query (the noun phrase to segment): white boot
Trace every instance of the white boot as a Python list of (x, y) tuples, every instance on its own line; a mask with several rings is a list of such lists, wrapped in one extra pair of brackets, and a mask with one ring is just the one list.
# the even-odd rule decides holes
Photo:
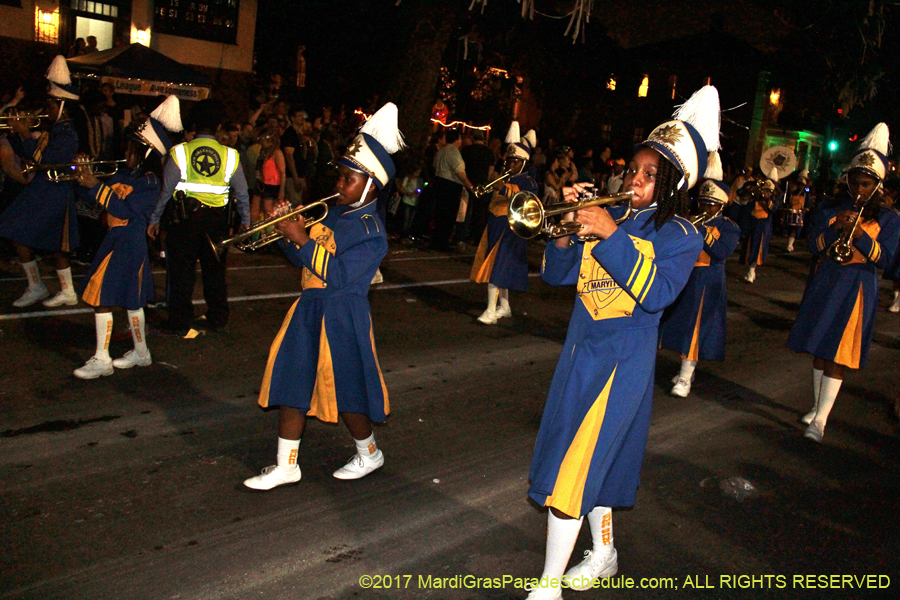
[(512, 315), (511, 308), (509, 304), (509, 290), (500, 288), (499, 305), (496, 310), (496, 315), (497, 319), (511, 317)]
[(492, 325), (497, 323), (497, 312), (496, 308), (499, 295), (499, 288), (495, 285), (488, 283), (488, 300), (487, 309), (478, 317), (478, 321), (487, 325)]

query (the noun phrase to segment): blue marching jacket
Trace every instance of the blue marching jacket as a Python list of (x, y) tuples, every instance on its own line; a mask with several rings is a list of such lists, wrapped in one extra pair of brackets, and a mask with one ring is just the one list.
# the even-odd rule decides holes
[[(79, 232), (74, 203), (74, 182), (51, 183), (46, 171), (39, 171), (0, 218), (0, 237), (4, 237), (30, 248), (54, 252), (70, 252), (79, 246)], [(78, 149), (78, 136), (70, 120), (63, 120), (54, 124), (50, 130), (47, 145), (42, 154), (41, 160), (42, 164), (72, 163)], [(30, 158), (35, 152), (38, 140), (28, 139), (16, 147), (17, 153)]]
[(762, 265), (766, 263), (773, 226), (773, 217), (780, 210), (781, 202), (774, 198), (767, 201), (752, 201), (743, 209), (750, 213), (746, 220), (750, 230), (743, 232), (745, 241), (741, 255), (741, 264), (754, 265)]
[(585, 515), (597, 506), (633, 506), (649, 428), (659, 321), (663, 310), (676, 299), (686, 282), (704, 242), (696, 228), (680, 216), (667, 221), (657, 232), (653, 220), (655, 206), (633, 214), (605, 241), (573, 241), (564, 249), (549, 243), (546, 249), (542, 271), (543, 279), (552, 285), (576, 285), (577, 296), (566, 339), (550, 389), (536, 443), (530, 474), (529, 497), (542, 506), (554, 507), (573, 518)]
[(514, 234), (509, 227), (508, 214), (509, 201), (519, 190), (538, 194), (538, 186), (530, 176), (524, 173), (513, 177), (492, 197), (488, 210), (487, 225), (480, 242), (469, 278), (476, 283), (490, 283), (500, 288), (527, 291), (528, 283), (527, 241)]
[(148, 223), (160, 193), (160, 180), (152, 173), (143, 174), (130, 169), (121, 169), (105, 183), (99, 183), (89, 190), (80, 189), (78, 194), (106, 209), (106, 218), (109, 230), (82, 281), (79, 292), (83, 300), (90, 305), (108, 307), (114, 306), (135, 310), (143, 307), (155, 297), (146, 234)]
[(376, 215), (376, 202), (372, 201), (357, 208), (342, 206), (330, 208), (326, 219), (310, 228), (310, 241), (303, 246), (281, 240), (280, 245), (291, 262), (301, 269), (302, 294), (289, 310), (272, 344), (258, 402), (262, 406), (286, 406), (296, 408), (322, 421), (336, 423), (341, 412), (365, 414), (374, 422), (383, 422), (389, 413), (389, 400), (376, 353), (370, 308), (367, 296), (371, 281), (388, 249), (384, 226)]
[(727, 297), (725, 263), (738, 244), (741, 232), (736, 223), (723, 216), (717, 216), (699, 229), (705, 235), (703, 248), (686, 285), (679, 297), (664, 313), (660, 329), (660, 343), (663, 348), (678, 351), (689, 360), (714, 360), (721, 361), (725, 359)]
[(891, 266), (900, 236), (900, 217), (893, 209), (881, 207), (877, 220), (861, 222), (862, 236), (853, 243), (853, 257), (848, 263), (840, 264), (827, 257), (827, 250), (840, 236), (831, 226), (839, 212), (846, 210), (854, 210), (853, 201), (849, 199), (842, 204), (824, 211), (810, 231), (809, 246), (812, 253), (820, 260), (807, 285), (798, 314), (789, 336), (787, 347), (796, 352), (802, 352), (855, 369), (865, 366), (874, 328), (874, 322), (878, 304), (878, 269), (885, 269)]

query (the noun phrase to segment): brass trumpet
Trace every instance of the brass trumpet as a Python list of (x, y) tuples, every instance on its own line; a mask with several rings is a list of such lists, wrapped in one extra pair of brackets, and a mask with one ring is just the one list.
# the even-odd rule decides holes
[[(853, 235), (862, 220), (862, 214), (870, 199), (879, 188), (877, 187), (862, 204), (860, 207), (852, 226), (849, 230), (845, 229), (838, 238), (826, 251), (827, 256), (840, 264), (845, 264), (851, 261), (854, 254), (853, 239)], [(857, 196), (855, 204), (859, 202), (862, 196)]]
[(614, 221), (618, 224), (627, 219), (631, 211), (632, 191), (603, 197), (590, 192), (582, 192), (576, 202), (558, 203), (546, 208), (537, 196), (531, 192), (521, 191), (514, 195), (510, 202), (508, 216), (510, 227), (515, 234), (525, 239), (532, 239), (541, 234), (545, 234), (550, 238), (554, 238), (575, 235), (583, 228), (582, 224), (576, 221), (556, 223), (548, 223), (548, 218), (554, 216), (595, 206), (627, 205), (624, 216)]
[(711, 212), (705, 211), (694, 217), (690, 219), (691, 225), (697, 226), (705, 223), (715, 218), (721, 214), (724, 205), (717, 203), (717, 208)]
[(69, 163), (43, 164), (39, 163), (27, 165), (22, 174), (26, 176), (36, 172), (46, 172), (48, 180), (54, 183), (77, 180), (77, 171), (78, 167), (87, 167), (96, 178), (103, 178), (112, 177), (120, 166), (127, 162), (123, 160), (77, 161)]
[(322, 209), (322, 214), (311, 221), (304, 216), (305, 226), (310, 227), (324, 220), (328, 213), (328, 201), (337, 197), (340, 194), (334, 194), (316, 202), (295, 208), (287, 212), (270, 217), (251, 226), (247, 229), (217, 243), (207, 235), (207, 239), (217, 259), (228, 246), (234, 244), (239, 250), (246, 251), (255, 250), (274, 242), (283, 237), (280, 233), (272, 232), (255, 240), (251, 239), (255, 234), (260, 233), (282, 221), (296, 218), (313, 209)]
[(512, 174), (510, 171), (507, 171), (494, 180), (486, 184), (474, 186), (472, 191), (475, 197), (479, 197), (485, 195), (488, 191), (492, 191), (493, 187), (498, 184), (508, 179)]
[(35, 121), (27, 127), (31, 129), (39, 128), (43, 125), (45, 121), (49, 120), (49, 115), (44, 114), (34, 115), (20, 114), (22, 115), (10, 115), (0, 116), (0, 131), (8, 131), (12, 130), (12, 126), (11, 121), (31, 119)]

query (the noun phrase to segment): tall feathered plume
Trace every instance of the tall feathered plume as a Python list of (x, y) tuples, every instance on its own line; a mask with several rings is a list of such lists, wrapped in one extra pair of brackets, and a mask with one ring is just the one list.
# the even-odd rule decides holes
[(886, 156), (890, 153), (889, 129), (885, 123), (878, 123), (861, 142), (859, 149), (874, 149)]
[(717, 151), (708, 153), (707, 168), (703, 178), (719, 181), (723, 181), (723, 168), (719, 154)]
[(521, 137), (520, 133), (520, 129), (518, 121), (513, 120), (511, 124), (505, 139), (505, 143), (509, 144), (512, 143), (516, 143), (520, 142)]
[(71, 79), (70, 72), (68, 68), (66, 58), (61, 55), (57, 55), (51, 63), (46, 76), (49, 81), (58, 85), (71, 85)]
[(536, 132), (532, 129), (526, 133), (524, 137), (528, 142), (532, 150), (536, 147), (537, 143)]
[(719, 96), (716, 88), (710, 85), (706, 85), (696, 92), (683, 104), (679, 106), (673, 115), (674, 118), (691, 124), (700, 134), (708, 152), (716, 151), (721, 148), (719, 140), (720, 118), (720, 109)]
[(372, 115), (363, 125), (360, 130), (361, 133), (365, 133), (376, 139), (385, 149), (388, 153), (393, 154), (406, 147), (402, 135), (398, 127), (398, 111), (397, 107), (394, 103), (388, 102)]
[(183, 126), (180, 113), (180, 103), (177, 97), (173, 95), (169, 95), (165, 99), (156, 109), (150, 113), (150, 116), (158, 121), (168, 132), (178, 132), (183, 131)]

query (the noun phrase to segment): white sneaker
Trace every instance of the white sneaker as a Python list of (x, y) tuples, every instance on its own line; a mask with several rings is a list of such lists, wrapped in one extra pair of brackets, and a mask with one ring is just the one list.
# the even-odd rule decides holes
[(748, 271), (744, 278), (745, 281), (749, 283), (753, 283), (755, 280), (755, 270), (751, 270), (753, 271)]
[[(672, 377), (671, 382), (672, 384), (676, 384), (681, 377), (679, 373)], [(694, 371), (691, 376), (691, 382), (692, 384), (695, 380), (696, 375), (696, 371)]]
[(671, 391), (671, 395), (676, 396), (683, 397), (687, 397), (690, 391), (691, 387), (691, 382), (683, 378), (679, 377)]
[(78, 298), (74, 291), (60, 291), (52, 297), (43, 301), (43, 306), (50, 308), (53, 308), (65, 305), (78, 305)]
[(562, 588), (551, 588), (529, 587), (526, 586), (525, 590), (530, 592), (526, 599), (527, 600), (562, 600)]
[(371, 284), (378, 284), (383, 283), (383, 276), (379, 267), (376, 271), (371, 282)]
[(498, 316), (496, 310), (487, 309), (476, 319), (483, 324), (492, 325), (497, 323)]
[(13, 302), (13, 306), (19, 308), (27, 307), (50, 296), (48, 288), (42, 283), (38, 286), (29, 286), (20, 298)]
[(817, 412), (814, 408), (800, 419), (802, 423), (807, 425), (811, 424), (815, 417)]
[(77, 378), (89, 380), (114, 374), (113, 364), (111, 360), (103, 361), (93, 355), (82, 368), (76, 369), (73, 373)]
[(593, 585), (594, 581), (601, 578), (608, 578), (614, 576), (617, 572), (617, 553), (614, 548), (612, 554), (607, 560), (593, 559), (593, 555), (591, 550), (586, 550), (584, 554), (585, 557), (583, 561), (566, 572), (564, 577), (567, 578), (569, 588), (578, 591), (584, 591), (590, 589)]
[(136, 350), (130, 350), (124, 354), (121, 358), (115, 359), (112, 362), (113, 367), (120, 369), (127, 369), (136, 366), (148, 366), (152, 364), (152, 359), (149, 351), (144, 355), (139, 354)]
[(347, 464), (333, 473), (334, 478), (345, 480), (352, 480), (359, 479), (382, 467), (384, 463), (383, 454), (379, 448), (373, 456), (369, 457), (365, 457), (357, 453), (352, 457)]
[(496, 310), (495, 313), (497, 319), (504, 318), (512, 317), (512, 313), (511, 309), (508, 305), (504, 308), (501, 304)]
[(794, 244), (793, 240), (790, 240), (787, 245), (786, 250), (790, 253), (794, 251)]
[(896, 313), (900, 312), (900, 296), (899, 296), (897, 297), (896, 297), (891, 305), (888, 309), (888, 311), (892, 313)]
[(820, 421), (814, 421), (809, 424), (803, 436), (818, 443), (822, 443), (824, 435), (824, 430), (825, 424)]
[(291, 471), (281, 468), (276, 465), (272, 465), (263, 469), (260, 475), (247, 479), (243, 482), (246, 487), (257, 490), (268, 490), (281, 485), (297, 483), (301, 478), (301, 471), (298, 465)]

